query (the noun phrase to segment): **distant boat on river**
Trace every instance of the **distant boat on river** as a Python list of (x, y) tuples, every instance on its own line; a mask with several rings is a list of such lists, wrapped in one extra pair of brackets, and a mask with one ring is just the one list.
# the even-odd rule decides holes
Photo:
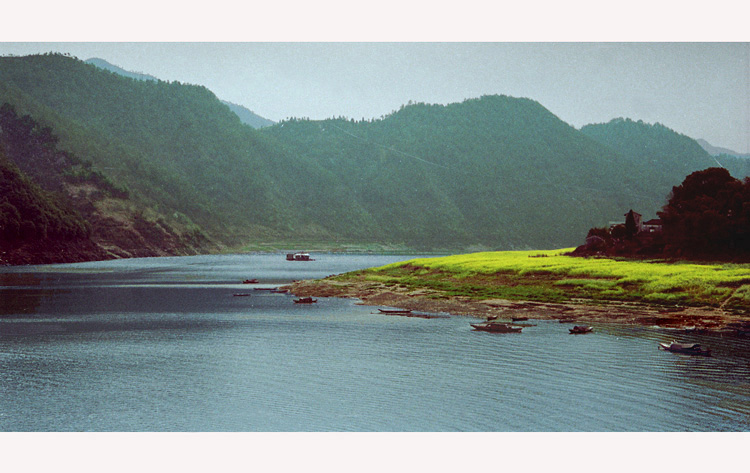
[(388, 314), (409, 314), (413, 311), (410, 309), (378, 309), (381, 313)]
[(286, 260), (289, 261), (314, 261), (314, 259), (312, 259), (308, 253), (302, 252), (299, 252), (295, 253), (287, 253), (286, 256)]
[(247, 279), (243, 281), (243, 284), (255, 284), (259, 283), (259, 280), (257, 279)]

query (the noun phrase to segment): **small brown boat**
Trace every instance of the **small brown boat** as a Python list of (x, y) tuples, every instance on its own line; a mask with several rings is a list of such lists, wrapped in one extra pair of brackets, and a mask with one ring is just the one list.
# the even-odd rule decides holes
[(707, 348), (703, 348), (700, 344), (696, 343), (691, 343), (687, 344), (679, 343), (673, 341), (669, 344), (663, 343), (658, 344), (660, 349), (676, 353), (691, 355), (710, 356), (711, 351)]
[(311, 297), (302, 297), (298, 299), (295, 299), (294, 302), (296, 303), (307, 304), (312, 303), (316, 303), (317, 301), (318, 300)]
[(574, 326), (573, 328), (569, 329), (570, 334), (582, 334), (589, 333), (593, 331), (593, 327), (589, 326)]
[(521, 316), (517, 316), (519, 317), (513, 317), (510, 319), (514, 322), (519, 321), (526, 321), (530, 319), (527, 317)]
[(495, 333), (520, 333), (524, 327), (515, 327), (509, 324), (505, 323), (491, 322), (486, 323), (470, 324), (475, 330), (481, 331), (485, 331)]
[(243, 284), (255, 284), (259, 283), (259, 280), (257, 279), (247, 279), (243, 281)]

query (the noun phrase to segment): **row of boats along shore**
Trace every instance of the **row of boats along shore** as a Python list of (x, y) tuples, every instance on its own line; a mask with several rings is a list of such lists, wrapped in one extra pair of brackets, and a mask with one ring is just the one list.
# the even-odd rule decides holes
[[(529, 320), (529, 317), (512, 317), (510, 323), (497, 320), (497, 315), (487, 316), (487, 321), (480, 323), (471, 323), (470, 326), (476, 331), (486, 332), (499, 334), (504, 333), (521, 333), (525, 327), (534, 325), (521, 323)], [(687, 355), (710, 356), (711, 351), (697, 343), (680, 343), (673, 341), (669, 343), (659, 343), (658, 349)], [(378, 313), (388, 315), (425, 318), (425, 319), (440, 318), (447, 318), (451, 316), (444, 314), (434, 314), (414, 311), (410, 309), (388, 308), (379, 308)], [(314, 261), (307, 252), (286, 253), (286, 261)], [(585, 325), (575, 325), (568, 330), (570, 335), (581, 335), (593, 332), (593, 327)], [(293, 300), (295, 304), (310, 304), (317, 303), (317, 299), (310, 297), (300, 297)], [(253, 290), (276, 293), (289, 294), (285, 289), (260, 287)], [(257, 279), (245, 279), (242, 284), (257, 284), (261, 282)], [(559, 323), (571, 323), (573, 319), (559, 319)], [(233, 296), (249, 296), (249, 293), (237, 293)]]

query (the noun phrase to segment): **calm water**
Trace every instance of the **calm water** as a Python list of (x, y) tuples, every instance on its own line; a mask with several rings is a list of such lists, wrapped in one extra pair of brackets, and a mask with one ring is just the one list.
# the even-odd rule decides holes
[(286, 262), (282, 255), (232, 255), (145, 259), (0, 269), (0, 431), (748, 431), (750, 426), (750, 341), (733, 338), (676, 336), (683, 341), (699, 341), (713, 349), (715, 357), (687, 357), (657, 350), (657, 343), (676, 337), (659, 329), (598, 326), (593, 334), (572, 337), (564, 324), (540, 321), (520, 334), (490, 334), (472, 331), (467, 317), (424, 319), (373, 314), (374, 309), (341, 299), (321, 299), (314, 305), (294, 305), (292, 296), (261, 291), (238, 283), (246, 278), (259, 278), (262, 288), (387, 263), (407, 257), (323, 255), (313, 262)]

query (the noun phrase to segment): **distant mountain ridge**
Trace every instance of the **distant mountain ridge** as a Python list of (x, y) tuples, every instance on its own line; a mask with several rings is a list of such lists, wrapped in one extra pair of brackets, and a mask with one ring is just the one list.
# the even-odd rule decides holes
[(696, 142), (705, 150), (711, 155), (714, 156), (726, 155), (733, 156), (741, 158), (750, 158), (750, 153), (740, 153), (726, 148), (718, 147), (712, 145), (703, 139), (697, 139)]
[[(226, 101), (221, 101), (225, 104), (239, 117), (242, 122), (257, 129), (275, 124), (274, 122), (260, 116), (243, 106)], [(128, 71), (120, 67), (116, 66), (101, 58), (91, 58), (85, 61), (87, 63), (122, 76), (138, 80), (151, 81), (158, 81), (159, 79), (151, 75)]]
[[(258, 130), (246, 126), (206, 87), (160, 81), (132, 80), (62, 55), (0, 58), (0, 103), (11, 103), (21, 116), (28, 115), (59, 137), (57, 149), (77, 155), (116, 187), (128, 190), (129, 201), (143, 212), (121, 213), (124, 226), (134, 229), (142, 215), (152, 225), (141, 228), (158, 238), (159, 229), (190, 229), (186, 235), (206, 235), (211, 241), (232, 247), (255, 242), (296, 241), (401, 245), (416, 249), (470, 250), (479, 249), (538, 249), (579, 245), (589, 228), (620, 219), (631, 207), (649, 219), (665, 204), (667, 194), (691, 172), (716, 165), (714, 160), (694, 140), (664, 127), (625, 119), (574, 129), (533, 99), (491, 95), (446, 105), (410, 104), (379, 120), (357, 121), (340, 118), (317, 121), (292, 119)], [(719, 156), (718, 160), (737, 177), (750, 175), (750, 160)]]
[(241, 105), (222, 100), (222, 103), (226, 104), (240, 119), (244, 123), (256, 129), (257, 129), (273, 125), (275, 122), (262, 117), (258, 115)]
[(87, 63), (122, 76), (131, 78), (137, 80), (154, 81), (158, 81), (159, 79), (151, 75), (135, 72), (128, 71), (120, 67), (116, 66), (101, 58), (91, 58), (85, 61)]

